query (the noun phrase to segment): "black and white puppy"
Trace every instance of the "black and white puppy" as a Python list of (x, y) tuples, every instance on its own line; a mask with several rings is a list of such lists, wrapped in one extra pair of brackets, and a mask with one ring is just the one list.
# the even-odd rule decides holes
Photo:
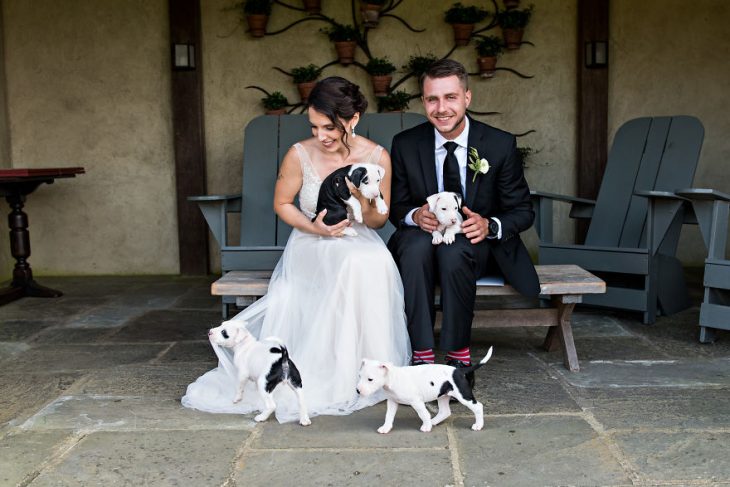
[[(325, 178), (321, 185), (318, 197), (316, 215), (326, 208), (328, 210), (323, 219), (324, 223), (328, 225), (333, 225), (340, 222), (348, 217), (347, 207), (351, 208), (355, 221), (363, 223), (362, 210), (359, 200), (352, 195), (345, 180), (348, 180), (359, 190), (362, 195), (371, 200), (375, 200), (378, 213), (385, 214), (389, 211), (382, 197), (379, 185), (385, 174), (384, 169), (378, 165), (362, 163), (350, 165), (337, 169)], [(344, 235), (357, 236), (357, 232), (353, 228), (349, 227), (342, 231)]]
[(248, 381), (254, 382), (265, 403), (265, 408), (254, 419), (258, 422), (266, 421), (276, 408), (272, 393), (279, 384), (283, 383), (289, 386), (295, 393), (298, 399), (300, 424), (306, 426), (311, 423), (302, 393), (302, 382), (300, 374), (294, 363), (289, 357), (287, 349), (280, 339), (271, 336), (259, 342), (245, 327), (245, 321), (225, 321), (220, 326), (210, 329), (208, 333), (209, 339), (212, 344), (232, 349), (234, 354), (233, 361), (237, 371), (237, 390), (233, 402), (240, 402), (243, 395), (244, 387)]
[(427, 199), (430, 212), (434, 213), (439, 223), (436, 230), (432, 231), (432, 244), (437, 245), (443, 243), (450, 245), (455, 241), (456, 234), (463, 233), (462, 228), (463, 218), (460, 213), (462, 200), (460, 195), (452, 192), (442, 192), (431, 195)]
[[(492, 346), (480, 362), (469, 367), (459, 368), (438, 364), (428, 364), (413, 366), (397, 367), (390, 363), (367, 359), (363, 360), (359, 374), (359, 380), (356, 391), (363, 396), (367, 396), (382, 388), (387, 398), (387, 407), (385, 423), (376, 430), (383, 435), (391, 431), (395, 415), (399, 404), (411, 405), (422, 421), (421, 432), (430, 432), (433, 427), (446, 419), (451, 413), (449, 402), (451, 397), (455, 398), (475, 414), (475, 422), (471, 428), (476, 431), (483, 429), (483, 405), (475, 399), (466, 377), (467, 373), (475, 371), (486, 363), (492, 355)], [(438, 413), (432, 418), (424, 403), (438, 399)]]

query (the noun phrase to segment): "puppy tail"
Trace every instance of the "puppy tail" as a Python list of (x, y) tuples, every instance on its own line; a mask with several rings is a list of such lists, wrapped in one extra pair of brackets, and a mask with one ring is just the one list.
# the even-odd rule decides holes
[(462, 369), (465, 373), (471, 372), (476, 370), (488, 362), (492, 355), (493, 349), (493, 347), (490, 347), (487, 353), (483, 359), (480, 362), (469, 367), (466, 367)]

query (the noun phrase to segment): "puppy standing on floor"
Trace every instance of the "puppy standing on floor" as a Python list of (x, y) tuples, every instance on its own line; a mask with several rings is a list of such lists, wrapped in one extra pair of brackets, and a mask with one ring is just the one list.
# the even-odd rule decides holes
[(208, 333), (209, 339), (212, 344), (232, 349), (234, 354), (233, 361), (237, 371), (237, 391), (233, 403), (240, 402), (243, 395), (244, 387), (249, 380), (255, 383), (259, 392), (265, 403), (265, 409), (254, 418), (257, 422), (266, 421), (276, 408), (272, 393), (279, 384), (284, 383), (290, 387), (296, 394), (299, 406), (299, 421), (301, 425), (306, 426), (311, 424), (302, 392), (302, 381), (298, 370), (293, 362), (289, 357), (287, 349), (280, 339), (273, 336), (259, 342), (245, 327), (245, 322), (227, 321), (217, 327), (211, 328)]
[(455, 240), (455, 235), (462, 232), (462, 228), (463, 218), (459, 211), (461, 207), (462, 200), (460, 195), (452, 192), (440, 192), (427, 197), (427, 202), (429, 206), (429, 211), (435, 215), (439, 223), (436, 230), (432, 231), (432, 244), (437, 245), (444, 243), (448, 245), (452, 244)]
[[(375, 164), (362, 163), (345, 166), (334, 171), (324, 179), (320, 187), (316, 211), (317, 216), (323, 209), (328, 210), (323, 219), (325, 224), (332, 225), (340, 222), (348, 217), (347, 207), (351, 207), (354, 220), (359, 223), (363, 222), (361, 202), (351, 193), (346, 181), (351, 182), (366, 199), (375, 200), (378, 213), (386, 215), (388, 208), (382, 197), (379, 185), (385, 174), (385, 169)], [(349, 236), (358, 236), (355, 229), (348, 227), (342, 233)]]
[[(465, 375), (479, 368), (489, 360), (492, 354), (491, 346), (485, 357), (477, 364), (464, 368), (459, 368), (438, 364), (426, 364), (414, 366), (397, 367), (391, 364), (368, 359), (364, 359), (361, 366), (360, 377), (357, 387), (357, 392), (364, 396), (370, 395), (382, 387), (387, 397), (387, 409), (385, 422), (377, 431), (382, 434), (391, 432), (395, 415), (399, 404), (406, 404), (414, 408), (422, 422), (421, 432), (430, 432), (433, 426), (445, 420), (451, 413), (449, 401), (452, 396), (475, 413), (476, 420), (471, 429), (477, 431), (483, 428), (483, 405), (475, 399)], [(424, 403), (438, 399), (438, 413), (432, 419)]]

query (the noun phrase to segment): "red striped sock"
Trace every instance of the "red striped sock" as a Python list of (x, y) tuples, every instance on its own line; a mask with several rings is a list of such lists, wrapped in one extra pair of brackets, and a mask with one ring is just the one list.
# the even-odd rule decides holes
[(435, 355), (433, 349), (428, 349), (424, 350), (413, 350), (413, 361), (422, 361), (431, 364), (435, 363)]
[(447, 360), (452, 359), (458, 360), (468, 365), (472, 364), (471, 363), (470, 354), (470, 347), (466, 347), (459, 350), (451, 351), (447, 353), (446, 358)]

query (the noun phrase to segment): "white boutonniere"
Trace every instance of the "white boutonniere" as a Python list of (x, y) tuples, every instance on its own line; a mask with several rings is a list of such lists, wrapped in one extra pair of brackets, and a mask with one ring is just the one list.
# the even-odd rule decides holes
[(473, 147), (469, 147), (469, 162), (468, 167), (474, 171), (474, 174), (472, 182), (475, 182), (476, 176), (479, 174), (486, 174), (490, 168), (490, 166), (486, 158), (480, 158), (478, 151)]

